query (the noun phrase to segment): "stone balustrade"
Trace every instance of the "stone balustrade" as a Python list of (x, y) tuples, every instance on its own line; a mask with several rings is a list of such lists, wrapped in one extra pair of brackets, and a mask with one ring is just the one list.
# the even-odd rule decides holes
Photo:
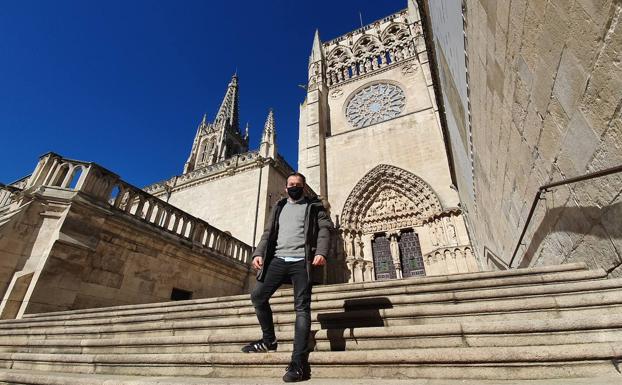
[(26, 184), (30, 176), (29, 175), (8, 185), (0, 183), (0, 209), (7, 209), (15, 199), (18, 193), (22, 191)]
[(0, 209), (4, 208), (8, 206), (13, 202), (13, 198), (15, 194), (20, 190), (14, 187), (1, 184), (0, 185)]
[(55, 187), (80, 191), (133, 217), (190, 241), (197, 245), (208, 248), (226, 256), (245, 263), (250, 263), (252, 248), (229, 234), (212, 226), (203, 220), (195, 217), (146, 192), (141, 189), (121, 180), (119, 176), (94, 163), (83, 162), (64, 158), (54, 153), (48, 153), (41, 158), (32, 176), (26, 185), (26, 189), (34, 189), (40, 186)]
[[(398, 15), (394, 15), (389, 19), (374, 23), (371, 31), (355, 31), (349, 34), (347, 39), (337, 39), (324, 43), (324, 48), (327, 52), (328, 57), (327, 61), (326, 76), (327, 86), (332, 87), (361, 76), (373, 73), (380, 69), (396, 65), (416, 56), (417, 48), (422, 44), (423, 32), (421, 22), (415, 22), (410, 29), (401, 23), (399, 29), (393, 22)], [(378, 33), (383, 22), (389, 24), (384, 31)], [(362, 36), (352, 43), (354, 35), (362, 32)], [(400, 16), (405, 19), (405, 13)]]

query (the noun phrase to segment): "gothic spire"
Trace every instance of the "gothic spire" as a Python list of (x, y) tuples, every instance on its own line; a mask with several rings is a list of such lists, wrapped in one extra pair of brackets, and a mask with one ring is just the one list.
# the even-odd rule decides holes
[(215, 124), (225, 124), (239, 133), (239, 116), (238, 93), (238, 78), (236, 72), (233, 76), (228, 86), (227, 90), (217, 114), (216, 115)]
[(318, 29), (316, 29), (313, 42), (312, 50), (310, 58), (310, 63), (318, 61), (322, 59), (322, 49), (321, 42)]
[(272, 108), (269, 111), (263, 130), (262, 137), (260, 145), (260, 154), (264, 157), (270, 157), (274, 159), (276, 158), (276, 140), (275, 127), (274, 114)]

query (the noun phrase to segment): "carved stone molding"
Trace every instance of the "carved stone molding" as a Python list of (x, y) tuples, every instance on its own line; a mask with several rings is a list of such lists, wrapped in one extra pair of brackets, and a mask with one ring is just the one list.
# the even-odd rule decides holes
[(342, 96), (344, 92), (342, 89), (338, 88), (331, 91), (330, 94), (331, 98), (336, 99)]
[(397, 167), (383, 164), (376, 167), (369, 172), (358, 182), (349, 195), (344, 205), (341, 217), (341, 224), (343, 228), (361, 230), (365, 233), (420, 226), (424, 220), (443, 210), (437, 195), (427, 183), (412, 173)]
[(412, 63), (405, 64), (401, 69), (403, 75), (410, 75), (414, 74), (418, 71), (419, 67), (415, 62), (410, 62)]
[(421, 22), (409, 23), (406, 12), (400, 12), (386, 18), (323, 44), (326, 55), (326, 77), (327, 85), (331, 86), (374, 73), (397, 63), (401, 64), (406, 60), (416, 57), (415, 44), (422, 36), (422, 30), (419, 26)]

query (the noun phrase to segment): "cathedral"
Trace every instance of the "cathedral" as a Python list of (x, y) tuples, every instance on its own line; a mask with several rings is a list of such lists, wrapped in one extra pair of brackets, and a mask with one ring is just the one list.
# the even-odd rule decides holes
[(622, 66), (622, 5), (620, 1), (564, 1), (405, 0), (406, 8), (336, 37), (316, 31), (310, 42), (305, 99), (299, 101), (298, 165), (288, 164), (277, 149), (279, 111), (267, 110), (259, 147), (250, 149), (247, 127), (240, 127), (239, 100), (244, 97), (238, 76), (222, 80), (223, 101), (186, 130), (195, 135), (179, 165), (177, 176), (139, 188), (103, 165), (50, 152), (41, 156), (29, 175), (0, 187), (0, 383), (133, 384), (211, 383), (214, 377), (229, 383), (267, 382), (280, 377), (295, 345), (296, 314), (291, 289), (278, 290), (272, 299), (279, 349), (265, 354), (245, 354), (239, 349), (260, 331), (249, 294), (257, 281), (250, 261), (272, 208), (283, 196), (287, 176), (297, 170), (307, 177), (307, 195), (319, 197), (335, 225), (326, 266), (313, 279), (310, 362), (314, 379), (350, 384), (440, 380), (445, 383), (535, 384), (530, 379), (587, 385), (619, 383), (622, 333)]
[[(185, 163), (180, 159), (180, 174), (139, 189), (100, 165), (51, 153), (42, 155), (32, 174), (0, 188), (0, 280), (1, 290), (0, 318), (13, 318), (29, 313), (247, 293), (255, 283), (249, 260), (274, 204), (283, 197), (287, 175), (296, 170), (307, 176), (307, 194), (320, 197), (336, 227), (328, 265), (317, 283), (354, 283), (462, 273), (564, 261), (559, 255), (614, 271), (619, 264), (606, 253), (601, 262), (592, 258), (591, 248), (612, 248), (603, 236), (582, 237), (583, 248), (552, 235), (533, 238), (535, 227), (527, 228), (532, 215), (543, 216), (537, 198), (528, 217), (527, 203), (538, 186), (562, 173), (565, 158), (575, 167), (585, 161), (574, 150), (554, 156), (550, 171), (544, 160), (549, 150), (563, 148), (552, 139), (545, 141), (554, 131), (542, 126), (537, 147), (524, 146), (534, 140), (528, 131), (501, 135), (498, 144), (486, 142), (492, 136), (472, 131), (499, 124), (495, 118), (475, 124), (471, 120), (486, 118), (484, 111), (472, 115), (469, 94), (494, 95), (504, 81), (490, 76), (514, 77), (517, 72), (488, 72), (490, 91), (482, 91), (477, 83), (469, 82), (464, 34), (469, 25), (460, 23), (460, 7), (445, 8), (435, 3), (408, 1), (405, 9), (326, 41), (317, 30), (313, 36), (307, 70), (306, 96), (300, 103), (298, 165), (291, 165), (277, 152), (278, 113), (267, 111), (259, 148), (249, 149), (248, 127), (240, 127), (238, 75), (232, 76), (212, 119), (201, 117)], [(568, 98), (553, 93), (551, 104), (557, 113), (525, 112), (524, 118), (555, 116), (555, 125), (571, 106), (558, 104)], [(519, 118), (517, 104), (529, 112), (538, 104), (516, 99), (497, 119)], [(604, 182), (601, 189), (615, 198), (615, 183)], [(609, 221), (600, 223), (593, 228), (614, 231)], [(591, 168), (603, 168), (596, 154)], [(493, 153), (488, 148), (504, 144), (508, 146)], [(520, 239), (515, 232), (525, 225)], [(494, 166), (506, 171), (494, 173)], [(514, 261), (520, 250), (525, 254)]]
[(480, 271), (471, 247), (459, 204), (459, 197), (450, 177), (450, 168), (443, 137), (419, 11), (412, 1), (407, 9), (323, 43), (316, 31), (309, 61), (307, 97), (300, 109), (299, 171), (307, 176), (310, 186), (326, 199), (339, 229), (341, 247), (337, 253), (345, 262), (345, 276), (349, 282)]
[[(411, 3), (410, 8), (326, 42), (321, 42), (319, 32), (315, 34), (309, 60), (307, 95), (300, 108), (299, 153), (298, 171), (307, 176), (309, 186), (328, 206), (339, 231), (333, 258), (339, 262), (326, 278), (330, 282), (355, 282), (478, 271), (459, 206), (459, 198), (450, 178), (448, 157), (445, 150), (418, 9)], [(272, 204), (282, 197), (285, 178), (292, 168), (276, 151), (274, 113), (269, 111), (258, 151), (249, 151), (247, 130), (242, 134), (238, 114), (238, 77), (233, 75), (213, 123), (201, 120), (183, 174), (145, 188), (147, 192), (207, 221), (249, 244), (256, 245)], [(239, 186), (250, 186), (250, 191), (242, 191)]]
[[(257, 244), (273, 205), (282, 197), (287, 175), (295, 170), (278, 152), (276, 137), (278, 130), (273, 110), (268, 111), (259, 148), (249, 150), (248, 127), (241, 129), (239, 114), (239, 78), (232, 76), (213, 121), (203, 115), (181, 174), (138, 190), (97, 164), (67, 159), (53, 153), (42, 156), (33, 174), (3, 188), (0, 228), (0, 249), (4, 254), (1, 276), (4, 293), (0, 313), (4, 319), (27, 313), (233, 294), (247, 292), (254, 285), (248, 261), (252, 248)], [(408, 8), (326, 42), (316, 30), (309, 56), (307, 94), (300, 106), (298, 171), (306, 175), (309, 195), (317, 195), (324, 203), (336, 225), (329, 268), (324, 268), (318, 283), (363, 282), (480, 271), (482, 267), (473, 253), (456, 189), (453, 184), (419, 10), (412, 0)], [(192, 282), (181, 278), (190, 269), (205, 277)]]

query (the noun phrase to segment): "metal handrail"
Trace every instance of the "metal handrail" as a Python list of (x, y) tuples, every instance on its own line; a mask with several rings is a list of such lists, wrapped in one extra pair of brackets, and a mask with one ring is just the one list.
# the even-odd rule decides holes
[(613, 167), (591, 173), (586, 174), (576, 177), (570, 178), (544, 185), (539, 187), (538, 191), (535, 196), (530, 210), (522, 231), (509, 263), (507, 267), (511, 268), (516, 255), (522, 244), (523, 239), (527, 231), (528, 227), (543, 193), (547, 192), (551, 189), (564, 185), (571, 184), (612, 174), (622, 172), (622, 165), (618, 165)]

